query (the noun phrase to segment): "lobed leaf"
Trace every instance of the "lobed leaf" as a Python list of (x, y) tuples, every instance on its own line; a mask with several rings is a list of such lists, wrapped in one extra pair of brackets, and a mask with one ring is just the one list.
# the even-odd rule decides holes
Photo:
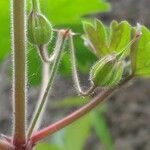
[[(110, 51), (114, 51), (119, 52), (126, 47), (129, 43), (131, 39), (131, 28), (130, 24), (126, 21), (123, 21), (118, 24), (118, 22), (114, 21), (113, 20), (110, 26), (110, 43), (109, 47)], [(128, 52), (129, 54), (129, 51)]]
[(105, 55), (108, 54), (108, 48), (107, 39), (107, 35), (106, 30), (102, 22), (98, 20), (95, 20), (95, 24), (93, 25), (87, 22), (84, 22), (83, 25), (86, 36), (85, 34), (84, 39), (86, 43), (87, 41), (87, 45), (88, 45), (91, 50), (92, 48), (92, 50), (96, 56), (100, 57)]
[(124, 51), (122, 50), (126, 51), (125, 55), (129, 54), (129, 50), (130, 46), (129, 45), (131, 38), (131, 28), (130, 24), (126, 21), (123, 21), (119, 23), (116, 21), (112, 21), (111, 25), (110, 26), (109, 35), (108, 37), (106, 29), (105, 27), (101, 21), (97, 20), (95, 21), (95, 25), (84, 22), (83, 24), (85, 33), (84, 38), (85, 42), (89, 44), (87, 45), (92, 49), (94, 53), (98, 58), (108, 55), (113, 52), (117, 52), (118, 53)]
[(142, 35), (139, 41), (139, 43), (137, 47), (136, 62), (136, 73), (134, 73), (138, 76), (142, 76), (149, 77), (150, 75), (150, 30), (148, 29), (144, 26), (142, 28)]
[[(110, 9), (110, 5), (104, 0), (76, 0), (72, 1), (68, 0), (40, 0), (41, 8), (42, 12), (48, 17), (52, 24), (58, 27), (65, 27), (70, 28), (73, 24), (75, 27), (75, 31), (79, 33), (78, 27), (80, 23), (82, 17), (88, 14), (108, 11)], [(0, 37), (1, 41), (0, 46), (0, 60), (2, 60), (9, 54), (10, 54), (11, 47), (10, 30), (10, 19), (9, 15), (10, 11), (9, 10), (10, 6), (10, 2), (5, 0), (1, 0), (0, 3), (0, 22), (2, 22), (2, 24), (0, 24)], [(38, 55), (35, 52), (35, 49), (31, 48), (33, 49), (30, 49), (28, 54), (29, 62), (30, 60), (29, 65), (30, 65), (28, 70), (29, 78), (30, 83), (35, 85), (39, 83), (41, 77), (39, 77), (40, 75), (41, 68), (38, 66), (34, 64), (39, 64), (40, 59), (37, 57), (31, 55)], [(88, 53), (88, 58), (87, 56), (82, 62), (82, 58), (80, 61), (81, 66), (82, 64), (82, 70), (85, 70), (83, 66), (85, 62), (85, 61), (83, 61), (86, 59), (86, 64), (91, 58), (89, 54)], [(31, 5), (31, 0), (27, 0), (28, 12), (29, 12)], [(65, 72), (68, 68), (66, 63), (63, 60), (65, 68), (67, 68), (64, 72), (62, 66), (61, 73), (62, 71), (64, 75), (66, 73)], [(78, 49), (83, 49), (83, 45), (82, 47), (80, 43)], [(81, 51), (78, 52), (82, 54), (79, 56), (86, 55)], [(31, 50), (34, 51), (34, 52), (31, 52)], [(37, 59), (33, 59), (31, 58), (36, 58)]]

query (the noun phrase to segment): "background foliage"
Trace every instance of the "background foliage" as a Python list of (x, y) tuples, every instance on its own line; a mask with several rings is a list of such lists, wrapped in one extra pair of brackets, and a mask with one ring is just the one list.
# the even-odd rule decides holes
[[(88, 15), (109, 11), (111, 6), (104, 0), (73, 0), (75, 1), (67, 0), (40, 0), (42, 12), (47, 16), (53, 25), (54, 28), (71, 28), (75, 32), (79, 33), (83, 33), (82, 22), (83, 18), (86, 19)], [(107, 147), (112, 148), (111, 142), (111, 138), (109, 134), (103, 136), (105, 131), (107, 131), (107, 125), (105, 125), (105, 119), (98, 115), (97, 111), (93, 113), (86, 116), (78, 121), (74, 124), (66, 128), (54, 136), (50, 143), (41, 143), (37, 146), (37, 150), (42, 150), (40, 149), (49, 150), (81, 150), (84, 148), (87, 139), (91, 132), (93, 127), (98, 132), (98, 136), (100, 139), (104, 137), (104, 141), (100, 141)], [(11, 51), (11, 43), (10, 22), (11, 20), (9, 15), (10, 11), (10, 2), (5, 0), (1, 0), (0, 3), (0, 40), (1, 38), (0, 45), (0, 60), (1, 62), (10, 55)], [(41, 77), (40, 75), (41, 69), (41, 62), (35, 48), (28, 43), (28, 73), (29, 83), (33, 85), (37, 85), (40, 81)], [(95, 61), (96, 57), (89, 52), (83, 44), (83, 40), (78, 37), (75, 39), (75, 43), (77, 50), (78, 67), (82, 73), (86, 73), (88, 70), (91, 63)], [(69, 75), (71, 70), (69, 61), (70, 57), (68, 53), (64, 53), (61, 63), (60, 71), (62, 75)], [(69, 100), (64, 100), (58, 107), (70, 106), (81, 105), (81, 98), (69, 98)], [(29, 14), (31, 6), (30, 0), (27, 0), (27, 14)], [(102, 122), (102, 129), (98, 129), (98, 124)], [(51, 50), (54, 46), (54, 40), (49, 49)], [(76, 141), (76, 144), (73, 143)], [(104, 121), (101, 120), (104, 119)]]
[[(104, 147), (104, 149), (109, 150), (113, 150), (113, 141), (109, 131), (107, 123), (103, 115), (103, 113), (107, 111), (107, 106), (105, 105), (99, 107), (90, 113), (80, 119), (74, 123), (68, 126), (62, 130), (54, 134), (50, 140), (48, 140), (48, 143), (41, 143), (36, 146), (37, 150), (42, 150), (43, 147), (46, 150), (81, 150), (86, 149), (87, 140), (89, 139), (93, 132), (95, 132), (98, 140)], [(51, 107), (59, 109), (77, 106), (79, 107), (85, 103), (85, 99), (78, 97), (72, 97), (59, 101), (57, 101), (51, 104)]]
[[(112, 140), (108, 130), (107, 123), (102, 113), (108, 109), (103, 111), (95, 111), (89, 115), (80, 120), (76, 123), (66, 128), (62, 131), (57, 134), (49, 143), (40, 143), (37, 147), (38, 150), (44, 149), (47, 150), (53, 149), (51, 150), (70, 150), (70, 145), (74, 145), (75, 141), (79, 144), (72, 148), (75, 150), (82, 150), (86, 143), (86, 141), (89, 137), (89, 133), (91, 134), (93, 130), (96, 131), (97, 136), (100, 141), (104, 145), (107, 150), (112, 150), (113, 148)], [(50, 19), (55, 29), (56, 28), (61, 28), (63, 27), (68, 28), (72, 28), (76, 32), (83, 33), (81, 24), (81, 20), (85, 20), (89, 16), (96, 13), (108, 11), (110, 8), (109, 4), (102, 0), (73, 0), (75, 1), (67, 0), (41, 0), (41, 9), (44, 14)], [(10, 34), (9, 1), (4, 0), (0, 0), (0, 23), (1, 21), (0, 28), (0, 61), (3, 61), (6, 57), (10, 55)], [(138, 53), (137, 70), (136, 75), (150, 76), (150, 65), (149, 56), (150, 42), (144, 43), (150, 39), (150, 34), (149, 30), (145, 27), (143, 27), (143, 33), (144, 33), (138, 46)], [(41, 63), (37, 54), (33, 46), (29, 45), (28, 54), (29, 74), (29, 82), (35, 85), (39, 84)], [(77, 46), (77, 51), (78, 65), (82, 73), (86, 73), (91, 63), (95, 61), (96, 57), (86, 49), (83, 45), (83, 41), (78, 38), (75, 42), (76, 48)], [(69, 75), (70, 71), (70, 66), (69, 57), (68, 53), (64, 53), (63, 60), (62, 59), (60, 72), (64, 75)], [(65, 107), (76, 106), (80, 105), (82, 100), (77, 98), (72, 98), (63, 101), (58, 107)], [(30, 9), (30, 4), (28, 0), (28, 14)], [(78, 135), (81, 138), (77, 138), (77, 131)], [(83, 129), (85, 131), (83, 135), (82, 133)], [(54, 44), (51, 46), (54, 47)]]
[[(47, 16), (53, 25), (54, 28), (71, 28), (76, 32), (82, 33), (81, 22), (81, 20), (84, 16), (101, 12), (105, 12), (109, 10), (110, 9), (110, 5), (104, 0), (73, 0), (75, 1), (67, 0), (40, 0), (42, 12)], [(3, 24), (0, 24), (0, 37), (1, 41), (0, 48), (1, 49), (0, 54), (0, 59), (1, 61), (10, 54), (11, 47), (10, 44), (10, 23), (9, 10), (10, 2), (5, 0), (1, 0), (0, 3), (0, 22)], [(29, 80), (30, 84), (32, 84), (36, 85), (40, 82), (41, 63), (34, 47), (30, 45), (29, 44), (28, 53), (28, 60), (29, 70), (28, 68)], [(85, 47), (83, 47), (82, 40), (78, 39), (77, 41), (76, 39), (77, 54), (79, 66), (80, 70), (84, 73), (88, 70), (88, 66), (90, 63), (94, 58), (94, 56), (91, 56), (90, 52), (86, 51)], [(64, 53), (64, 58), (61, 63), (61, 67), (60, 72), (64, 75), (68, 75), (70, 72), (70, 66), (69, 57), (67, 53)], [(28, 14), (30, 11), (31, 5), (30, 0), (27, 1), (28, 9)], [(54, 45), (52, 42), (50, 49), (54, 47)], [(2, 9), (5, 8), (5, 11)]]

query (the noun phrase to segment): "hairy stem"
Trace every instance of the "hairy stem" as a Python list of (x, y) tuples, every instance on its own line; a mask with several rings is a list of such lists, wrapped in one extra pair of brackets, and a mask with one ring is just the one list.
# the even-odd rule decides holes
[(16, 146), (25, 144), (26, 138), (25, 130), (26, 120), (25, 109), (26, 111), (26, 62), (25, 64), (26, 58), (26, 36), (25, 27), (26, 29), (25, 22), (25, 0), (13, 0), (13, 13), (12, 11), (13, 17), (12, 15), (13, 21), (13, 29), (12, 33), (13, 45), (13, 66), (14, 70), (13, 75), (13, 86), (14, 110), (14, 120), (13, 127), (14, 125), (13, 138), (13, 142)]
[(32, 7), (33, 11), (35, 11), (39, 12), (40, 11), (39, 0), (32, 0)]
[[(38, 99), (38, 102), (40, 102), (43, 97), (48, 84), (49, 78), (49, 71), (52, 64), (47, 63), (43, 62), (42, 63), (42, 80), (41, 87)], [(38, 119), (34, 128), (34, 130), (37, 130), (38, 129), (40, 125), (40, 121), (42, 120)], [(39, 115), (42, 116), (42, 113)], [(46, 100), (44, 101), (47, 101), (47, 97)]]
[(54, 53), (49, 56), (48, 57), (47, 49), (47, 45), (40, 45), (39, 47), (38, 45), (39, 54), (41, 58), (42, 61), (46, 63), (50, 63), (54, 61), (55, 55), (55, 50)]
[(51, 64), (43, 62), (42, 65), (42, 78), (41, 91), (41, 95), (40, 93), (41, 98), (40, 99), (42, 98), (46, 89), (49, 79), (49, 74), (50, 66)]
[(83, 96), (87, 96), (93, 92), (95, 90), (96, 86), (95, 87), (94, 83), (91, 82), (90, 88), (88, 90), (84, 91), (83, 92), (81, 85), (80, 87), (80, 83), (78, 75), (76, 63), (75, 50), (74, 45), (72, 32), (70, 30), (69, 39), (69, 44), (71, 56), (72, 70), (73, 78), (76, 90), (77, 90), (78, 94)]
[(76, 111), (72, 113), (66, 117), (65, 117), (57, 122), (39, 131), (32, 135), (31, 139), (29, 140), (33, 143), (35, 143), (43, 139), (49, 135), (50, 135), (58, 131), (63, 128), (72, 123), (86, 114), (91, 110), (97, 106), (97, 105), (101, 103), (107, 98), (117, 89), (126, 83), (133, 78), (132, 74), (131, 76), (127, 77), (118, 87), (110, 89), (103, 91), (100, 93), (88, 103)]
[(57, 69), (60, 59), (61, 54), (62, 53), (63, 45), (63, 44), (66, 38), (66, 33), (69, 31), (60, 30), (58, 33), (58, 37), (56, 42), (56, 46), (54, 51), (55, 53), (55, 57), (51, 70), (49, 79), (48, 84), (45, 91), (43, 96), (42, 99), (41, 99), (36, 111), (30, 126), (29, 129), (28, 133), (28, 137), (30, 137), (32, 133), (39, 118), (42, 111), (48, 95), (49, 93), (54, 79)]

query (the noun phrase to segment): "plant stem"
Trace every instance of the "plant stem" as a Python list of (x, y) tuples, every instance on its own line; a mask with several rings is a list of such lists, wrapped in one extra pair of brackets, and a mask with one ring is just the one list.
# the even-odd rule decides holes
[(56, 42), (56, 46), (54, 51), (55, 53), (55, 57), (51, 70), (49, 79), (48, 84), (45, 91), (43, 96), (38, 106), (32, 121), (28, 131), (28, 137), (30, 137), (32, 133), (39, 118), (42, 111), (48, 95), (50, 91), (54, 78), (56, 74), (57, 68), (60, 61), (61, 56), (63, 47), (63, 44), (66, 38), (66, 35), (68, 31), (61, 30), (59, 31), (58, 32), (58, 37)]
[(32, 0), (32, 7), (33, 11), (40, 12), (39, 0)]
[(118, 87), (110, 89), (103, 91), (100, 93), (88, 103), (76, 111), (72, 113), (66, 117), (51, 125), (39, 131), (32, 135), (30, 141), (35, 144), (37, 142), (43, 139), (49, 135), (51, 135), (61, 129), (72, 123), (86, 114), (94, 108), (99, 104), (101, 103), (107, 98), (117, 89), (126, 83), (133, 78), (132, 74), (131, 76), (127, 77)]
[(42, 63), (42, 78), (41, 91), (40, 98), (39, 98), (40, 100), (43, 96), (45, 92), (49, 79), (49, 72), (51, 64), (43, 62)]
[(25, 128), (26, 120), (25, 109), (26, 111), (26, 62), (25, 64), (26, 58), (26, 36), (25, 27), (26, 29), (25, 22), (25, 0), (13, 0), (13, 13), (12, 11), (13, 17), (12, 15), (13, 21), (13, 30), (12, 34), (13, 44), (13, 66), (14, 70), (13, 75), (13, 88), (14, 96), (13, 94), (14, 100), (14, 122), (13, 127), (14, 125), (13, 142), (15, 146), (16, 144), (16, 146), (25, 144), (26, 140)]
[[(54, 53), (49, 56), (48, 55), (47, 50), (48, 52), (47, 47), (47, 45), (40, 45), (39, 47), (38, 45), (39, 54), (40, 56), (42, 61), (46, 63), (50, 63), (53, 62), (53, 61), (55, 57), (55, 53)], [(54, 50), (54, 52), (55, 52), (55, 51)]]
[[(38, 99), (38, 102), (40, 102), (43, 97), (48, 84), (49, 78), (49, 71), (52, 65), (52, 64), (47, 63), (43, 62), (42, 63), (42, 81), (41, 85), (40, 89), (41, 87)], [(37, 130), (38, 129), (40, 125), (40, 121), (42, 120), (38, 119), (34, 128), (34, 130)], [(42, 112), (41, 112), (40, 116), (42, 116)], [(47, 101), (47, 97), (46, 100), (44, 101)]]
[(91, 82), (91, 84), (88, 90), (84, 91), (83, 91), (81, 86), (80, 85), (80, 81), (78, 75), (76, 63), (75, 50), (74, 45), (72, 32), (70, 32), (69, 37), (69, 44), (71, 56), (72, 70), (73, 78), (76, 90), (77, 90), (78, 94), (83, 96), (87, 96), (93, 92), (95, 90), (96, 86), (95, 87), (94, 83)]
[(6, 141), (0, 141), (0, 150), (14, 150), (14, 146), (9, 143)]

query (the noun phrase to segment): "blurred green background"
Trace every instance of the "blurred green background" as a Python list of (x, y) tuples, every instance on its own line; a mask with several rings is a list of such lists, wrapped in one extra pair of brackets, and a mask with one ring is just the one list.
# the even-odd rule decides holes
[[(90, 20), (92, 16), (102, 12), (108, 12), (110, 9), (110, 4), (104, 0), (73, 0), (75, 1), (67, 0), (40, 0), (41, 8), (42, 13), (48, 17), (52, 24), (55, 29), (60, 28), (70, 28), (77, 33), (81, 33), (75, 40), (76, 49), (77, 54), (78, 66), (81, 73), (86, 74), (89, 70), (89, 66), (96, 60), (95, 56), (84, 47), (82, 39), (79, 37), (83, 34), (82, 23), (83, 20)], [(51, 140), (46, 143), (41, 143), (35, 148), (38, 150), (81, 150), (85, 147), (87, 140), (89, 136), (93, 131), (93, 128), (97, 135), (97, 138), (103, 143), (107, 150), (112, 150), (113, 148), (112, 140), (108, 130), (106, 121), (102, 114), (102, 113), (106, 111), (106, 108), (101, 108), (100, 110), (94, 111), (88, 115), (87, 115), (72, 125), (64, 129), (53, 136)], [(9, 6), (10, 8), (10, 2), (5, 0), (1, 0), (0, 3), (0, 40), (1, 38), (0, 45), (0, 60), (1, 62), (11, 55), (11, 33), (10, 29), (11, 29), (10, 25), (11, 19), (9, 15), (10, 11)], [(28, 58), (28, 78), (29, 84), (34, 86), (39, 84), (41, 79), (40, 73), (41, 71), (41, 62), (35, 48), (32, 45), (28, 44), (28, 50), (27, 54)], [(84, 100), (82, 98), (74, 97), (63, 100), (61, 103), (54, 104), (53, 108), (56, 107), (60, 108), (65, 107), (80, 106)], [(59, 71), (63, 76), (70, 76), (71, 69), (70, 62), (69, 53), (64, 53), (61, 63)], [(27, 16), (30, 12), (31, 6), (31, 2), (32, 1), (28, 0), (27, 5)], [(54, 40), (49, 47), (50, 51), (54, 46)]]
[[(103, 150), (137, 150), (138, 148), (141, 150), (149, 150), (149, 127), (148, 123), (149, 117), (149, 95), (150, 91), (149, 80), (145, 80), (145, 82), (141, 81), (137, 81), (134, 87), (129, 88), (126, 95), (124, 90), (118, 93), (116, 97), (110, 100), (108, 105), (106, 104), (98, 107), (98, 108), (79, 120), (75, 123), (65, 128), (45, 141), (38, 144), (36, 148), (38, 150), (100, 150), (100, 148)], [(149, 0), (142, 0), (137, 2), (137, 0), (129, 0), (128, 3), (124, 0), (117, 1), (111, 0), (108, 1), (104, 0), (73, 0), (75, 1), (67, 0), (40, 0), (42, 12), (47, 16), (53, 25), (54, 28), (71, 28), (75, 32), (83, 34), (82, 23), (83, 20), (91, 20), (94, 16), (99, 17), (99, 14), (104, 13), (103, 18), (107, 24), (112, 19), (122, 20), (123, 19), (127, 19), (134, 24), (138, 21), (149, 26), (150, 26), (149, 18)], [(9, 15), (10, 11), (10, 1), (4, 0), (0, 0), (0, 65), (11, 56), (11, 31), (10, 22), (11, 20)], [(39, 85), (41, 81), (41, 62), (36, 50), (32, 45), (28, 44), (28, 49), (27, 53), (28, 59), (27, 61), (28, 65), (28, 83), (30, 88), (36, 89)], [(79, 70), (81, 74), (86, 76), (92, 63), (96, 60), (95, 56), (83, 45), (83, 42), (79, 35), (75, 40), (76, 52)], [(71, 108), (71, 111), (85, 103), (87, 100), (77, 97), (69, 97), (59, 101), (53, 101), (49, 105), (50, 108), (56, 110), (50, 115), (55, 119), (53, 121), (64, 115), (65, 109)], [(64, 54), (61, 62), (59, 71), (62, 76), (70, 80), (70, 75), (71, 69), (68, 49)], [(5, 113), (0, 117), (3, 122), (4, 129), (8, 132), (6, 128), (6, 119), (7, 113)], [(5, 89), (0, 91), (1, 96), (3, 99), (3, 92), (7, 95), (11, 88), (6, 85)], [(29, 14), (31, 6), (30, 0), (27, 1), (27, 14)], [(113, 14), (112, 12), (107, 15), (111, 8), (110, 2), (114, 3), (113, 8)], [(49, 47), (49, 51), (51, 52), (54, 45), (54, 40)], [(31, 90), (29, 95), (33, 101), (32, 94), (34, 95), (35, 90)], [(0, 111), (10, 107), (5, 107), (0, 103), (1, 107)], [(55, 116), (57, 109), (60, 115), (60, 116)], [(31, 114), (33, 111), (32, 104), (30, 104)], [(114, 148), (115, 145), (125, 148)], [(0, 83), (4, 79), (0, 76)], [(6, 102), (10, 103), (8, 97)], [(61, 88), (58, 83), (57, 87)], [(96, 143), (100, 143), (100, 146)], [(5, 103), (6, 99), (4, 99)]]
[[(48, 17), (52, 24), (54, 28), (70, 28), (75, 32), (80, 33), (84, 32), (82, 30), (82, 20), (88, 17), (86, 16), (89, 15), (96, 14), (102, 12), (106, 12), (110, 10), (110, 5), (104, 0), (73, 0), (75, 1), (67, 0), (42, 0), (40, 1), (42, 13), (46, 15)], [(10, 9), (9, 10), (10, 2), (5, 0), (1, 0), (0, 5), (0, 22), (3, 24), (0, 24), (0, 37), (1, 41), (0, 48), (3, 51), (0, 51), (0, 62), (10, 54), (11, 47), (10, 40), (11, 35), (10, 34), (10, 20), (11, 20), (9, 15)], [(38, 85), (40, 82), (41, 76), (36, 72), (41, 72), (41, 62), (34, 47), (30, 45), (29, 44), (28, 53), (28, 67), (29, 65), (28, 71), (28, 75), (30, 84), (34, 85)], [(90, 55), (92, 54), (84, 47), (83, 42), (79, 35), (76, 39), (75, 41), (77, 52), (77, 57), (79, 68), (82, 73), (87, 73), (89, 66), (95, 59), (94, 55)], [(64, 57), (61, 63), (60, 70), (61, 74), (67, 76), (69, 75), (71, 70), (70, 67), (69, 54), (65, 53), (63, 57)], [(28, 7), (27, 9), (27, 13), (28, 15), (31, 9), (31, 1), (29, 0), (27, 2)], [(50, 46), (50, 52), (54, 46), (54, 41)], [(5, 8), (5, 11), (3, 11), (3, 8)]]

